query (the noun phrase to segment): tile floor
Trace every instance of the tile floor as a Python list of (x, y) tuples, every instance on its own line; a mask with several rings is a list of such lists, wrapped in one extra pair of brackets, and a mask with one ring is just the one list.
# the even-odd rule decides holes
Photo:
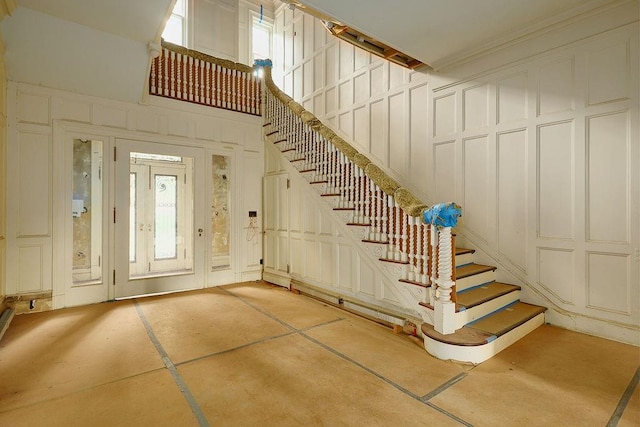
[(416, 337), (393, 334), (390, 329), (309, 298), (263, 282), (252, 282), (204, 290), (114, 302), (15, 317), (0, 344), (0, 426), (171, 426), (210, 425), (437, 426), (460, 425), (487, 426), (640, 426), (640, 349), (546, 325), (483, 364), (474, 367), (435, 359), (427, 354)]

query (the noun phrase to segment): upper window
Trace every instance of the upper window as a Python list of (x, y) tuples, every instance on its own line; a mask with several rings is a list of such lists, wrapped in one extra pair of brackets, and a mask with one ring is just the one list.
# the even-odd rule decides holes
[(271, 59), (271, 49), (272, 25), (261, 20), (257, 17), (253, 17), (252, 34), (252, 62), (258, 59)]
[(185, 46), (186, 44), (186, 15), (187, 9), (186, 4), (186, 0), (177, 0), (171, 15), (166, 25), (162, 36), (164, 40), (178, 45)]

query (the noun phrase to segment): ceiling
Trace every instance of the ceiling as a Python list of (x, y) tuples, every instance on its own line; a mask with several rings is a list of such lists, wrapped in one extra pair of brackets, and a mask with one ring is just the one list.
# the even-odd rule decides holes
[[(300, 4), (312, 8), (324, 15), (334, 17), (337, 21), (374, 38), (391, 47), (399, 50), (437, 69), (503, 44), (508, 43), (563, 20), (579, 16), (584, 13), (616, 0), (410, 0), (393, 1), (380, 0), (294, 0)], [(283, 0), (286, 4), (292, 0)]]
[(165, 18), (170, 14), (176, 0), (107, 0), (99, 1), (77, 0), (17, 0), (17, 5), (41, 12), (66, 21), (70, 21), (87, 27), (96, 29), (139, 42), (147, 43), (154, 40), (159, 41)]

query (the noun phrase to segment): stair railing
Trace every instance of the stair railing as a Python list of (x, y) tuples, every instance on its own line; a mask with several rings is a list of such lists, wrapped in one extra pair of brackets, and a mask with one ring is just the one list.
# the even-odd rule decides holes
[(305, 174), (310, 183), (324, 185), (323, 195), (338, 196), (333, 210), (352, 211), (347, 224), (366, 226), (363, 241), (385, 245), (379, 260), (405, 265), (402, 282), (430, 289), (421, 305), (433, 310), (433, 324), (436, 331), (443, 334), (455, 333), (455, 269), (454, 238), (451, 231), (460, 215), (460, 207), (452, 203), (436, 205), (430, 208), (392, 178), (275, 85), (271, 76), (271, 60), (256, 61), (254, 68), (263, 70), (265, 86), (263, 105), (265, 135), (272, 137), (273, 141), (298, 171)]
[(163, 40), (158, 56), (152, 60), (149, 79), (149, 93), (153, 95), (260, 116), (261, 81), (254, 72), (253, 67), (214, 57), (170, 43)]

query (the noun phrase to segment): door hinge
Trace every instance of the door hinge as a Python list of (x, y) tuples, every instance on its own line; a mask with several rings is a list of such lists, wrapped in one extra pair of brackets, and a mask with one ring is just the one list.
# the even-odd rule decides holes
[(117, 159), (117, 149), (114, 145), (113, 150), (113, 157), (114, 163)]
[(114, 206), (113, 211), (113, 223), (116, 223), (116, 209)]
[(286, 271), (288, 275), (290, 272), (290, 266), (288, 263), (287, 266)]
[(288, 190), (290, 187), (290, 180), (291, 179), (287, 178), (287, 182), (286, 187)]
[(113, 275), (112, 282), (115, 287), (116, 281), (116, 273), (115, 268), (112, 272), (112, 277)]

